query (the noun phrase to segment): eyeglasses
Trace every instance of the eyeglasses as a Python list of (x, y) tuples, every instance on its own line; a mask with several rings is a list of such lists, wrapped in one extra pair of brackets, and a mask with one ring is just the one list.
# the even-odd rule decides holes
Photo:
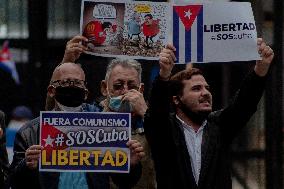
[(117, 83), (113, 84), (113, 89), (116, 90), (122, 90), (126, 88), (125, 85), (127, 85), (127, 89), (129, 90), (133, 89), (138, 90), (139, 88), (140, 87), (134, 84), (128, 83), (119, 82), (121, 83)]
[(52, 81), (51, 84), (53, 85), (57, 85), (63, 87), (72, 86), (85, 87), (87, 84), (87, 82), (83, 80), (73, 79), (66, 79), (64, 80), (60, 80)]

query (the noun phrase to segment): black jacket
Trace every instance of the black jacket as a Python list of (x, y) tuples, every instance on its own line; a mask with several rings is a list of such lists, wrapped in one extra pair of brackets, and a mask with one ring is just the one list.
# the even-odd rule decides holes
[(158, 77), (153, 84), (150, 102), (150, 106), (146, 114), (144, 125), (147, 138), (151, 148), (155, 165), (158, 188), (163, 189), (228, 189), (232, 188), (231, 173), (231, 164), (229, 152), (231, 143), (236, 135), (246, 124), (257, 108), (257, 105), (262, 95), (264, 88), (264, 78), (258, 77), (253, 71), (246, 79), (241, 88), (230, 105), (222, 110), (210, 113), (207, 119), (207, 124), (204, 128), (201, 151), (201, 168), (198, 185), (195, 182), (192, 172), (190, 157), (188, 152), (182, 127), (174, 114), (170, 114), (170, 105), (169, 82), (159, 80)]
[[(39, 129), (40, 127), (39, 118), (36, 118), (25, 125), (18, 131), (15, 137), (14, 146), (14, 154), (13, 161), (10, 167), (11, 176), (10, 183), (13, 189), (19, 189), (23, 188), (52, 189), (57, 189), (60, 173), (58, 172), (39, 172), (38, 169), (34, 170), (30, 170), (26, 165), (25, 160), (25, 151), (31, 146), (39, 143)], [(141, 163), (136, 166), (131, 168), (130, 173), (126, 174), (94, 173), (86, 173), (87, 182), (90, 189), (109, 189), (109, 181), (110, 175), (115, 184), (116, 184), (123, 189), (128, 189), (135, 185), (139, 179), (141, 175)]]
[(3, 112), (1, 110), (0, 112), (0, 126), (3, 130), (3, 135), (4, 136), (0, 137), (0, 188), (4, 188), (4, 184), (6, 181), (8, 176), (8, 172), (9, 164), (7, 152), (6, 147), (6, 139), (5, 126), (6, 128), (5, 121), (5, 116)]

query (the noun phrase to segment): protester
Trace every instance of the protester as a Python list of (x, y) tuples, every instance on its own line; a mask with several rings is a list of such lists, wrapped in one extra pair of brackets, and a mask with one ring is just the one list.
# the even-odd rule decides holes
[[(88, 188), (109, 189), (109, 177), (111, 176), (117, 185), (122, 188), (130, 188), (137, 182), (140, 177), (141, 171), (140, 160), (144, 155), (143, 149), (140, 143), (135, 140), (130, 140), (128, 143), (131, 153), (131, 169), (129, 174), (90, 173), (76, 172), (38, 172), (38, 163), (41, 151), (43, 147), (39, 145), (39, 117), (25, 124), (16, 135), (14, 146), (14, 157), (11, 166), (11, 184), (12, 188), (57, 188), (61, 189), (65, 188), (82, 189)], [(55, 68), (48, 89), (48, 93), (50, 97), (55, 99), (54, 111), (90, 112), (98, 111), (97, 107), (83, 103), (87, 96), (88, 92), (85, 83), (85, 73), (79, 65), (72, 63), (64, 63)]]
[(12, 110), (12, 115), (11, 119), (8, 125), (8, 128), (17, 130), (23, 126), (23, 124), (24, 124), (30, 120), (33, 119), (33, 114), (30, 108), (26, 106), (18, 106)]
[(9, 166), (8, 157), (6, 149), (6, 143), (5, 122), (5, 116), (3, 112), (1, 110), (0, 113), (0, 188), (4, 188), (4, 186), (6, 182), (8, 175), (8, 168)]
[(156, 188), (155, 172), (154, 169), (153, 161), (150, 154), (150, 150), (146, 139), (144, 133), (144, 128), (143, 123), (144, 115), (147, 109), (148, 108), (143, 96), (144, 85), (141, 81), (142, 69), (140, 63), (134, 60), (113, 59), (110, 63), (107, 68), (105, 78), (101, 84), (101, 93), (107, 98), (100, 104), (103, 104), (103, 111), (110, 112), (126, 112), (131, 113), (131, 120), (132, 124), (131, 129), (132, 133), (132, 137), (142, 143), (146, 153), (146, 157), (142, 161), (143, 170), (141, 179), (133, 189), (145, 189), (143, 188), (151, 189)]
[[(142, 69), (140, 63), (134, 60), (114, 59), (107, 67), (105, 78), (101, 83), (101, 92), (106, 99), (100, 103), (104, 112), (126, 112), (131, 113), (132, 127), (131, 129), (132, 133), (132, 138), (139, 141), (143, 146), (145, 152), (145, 156), (141, 161), (143, 169), (141, 178), (133, 189), (156, 189), (156, 184), (154, 167), (147, 141), (144, 134), (143, 121), (144, 115), (147, 109), (148, 108), (143, 96), (144, 85), (141, 81), (142, 73)], [(87, 49), (80, 43), (88, 40), (82, 36), (76, 36), (67, 43), (64, 57), (62, 62), (70, 61), (75, 62), (79, 58), (80, 54)], [(48, 101), (51, 102), (50, 98)]]
[[(173, 189), (177, 188), (182, 189), (228, 189), (232, 188), (231, 173), (230, 169), (231, 165), (229, 152), (232, 141), (248, 121), (257, 109), (257, 105), (260, 100), (264, 90), (266, 77), (274, 55), (273, 51), (262, 39), (258, 39), (258, 49), (262, 60), (256, 62), (254, 69), (248, 76), (232, 102), (225, 108), (221, 110), (212, 112), (212, 95), (206, 80), (199, 69), (194, 68), (185, 70), (171, 76), (171, 72), (173, 68), (176, 58), (174, 54), (175, 48), (171, 45), (167, 45), (160, 54), (160, 70), (159, 75), (153, 83), (149, 107), (145, 116), (144, 121), (146, 136), (151, 147), (156, 170), (157, 182), (158, 188), (165, 189)], [(171, 104), (175, 110), (173, 114)]]
[(7, 140), (6, 147), (7, 145), (8, 158), (10, 163), (12, 162), (13, 154), (13, 148), (15, 136), (18, 130), (26, 123), (32, 119), (33, 119), (33, 115), (32, 112), (29, 107), (25, 106), (17, 106), (17, 107), (13, 109), (12, 114), (11, 120), (10, 120), (6, 130), (6, 136)]

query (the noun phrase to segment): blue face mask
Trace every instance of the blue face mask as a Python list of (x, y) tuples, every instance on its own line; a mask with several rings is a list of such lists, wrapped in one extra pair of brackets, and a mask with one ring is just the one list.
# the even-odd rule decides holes
[(132, 112), (132, 107), (130, 103), (128, 102), (130, 101), (123, 101), (121, 100), (122, 96), (119, 96), (115, 97), (110, 97), (108, 106), (109, 106), (110, 109), (115, 112), (123, 112), (128, 113)]

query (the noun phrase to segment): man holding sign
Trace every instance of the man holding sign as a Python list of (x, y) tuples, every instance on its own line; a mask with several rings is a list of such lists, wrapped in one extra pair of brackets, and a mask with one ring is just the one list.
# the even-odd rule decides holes
[[(78, 172), (38, 172), (38, 163), (43, 147), (39, 145), (39, 118), (37, 118), (28, 123), (20, 129), (16, 135), (14, 146), (14, 155), (11, 167), (12, 174), (11, 181), (12, 188), (81, 188), (100, 188), (102, 189), (109, 188), (109, 176), (112, 176), (113, 180), (117, 181), (118, 185), (123, 188), (131, 188), (140, 177), (141, 168), (138, 163), (141, 158), (143, 157), (144, 153), (140, 143), (134, 140), (129, 140), (128, 145), (131, 151), (131, 159), (130, 161), (132, 166), (129, 174), (115, 174), (111, 175), (107, 173), (99, 173), (101, 174)], [(98, 111), (97, 108), (83, 103), (86, 98), (88, 90), (86, 89), (84, 72), (79, 65), (72, 63), (65, 63), (60, 65), (54, 70), (48, 90), (49, 96), (55, 99), (54, 111), (79, 112), (91, 112)], [(46, 142), (52, 145), (52, 142), (46, 138)]]
[[(105, 79), (101, 83), (101, 92), (105, 99), (100, 104), (102, 107), (104, 112), (118, 112), (131, 113), (131, 126), (132, 138), (138, 140), (143, 146), (145, 153), (145, 157), (141, 160), (142, 168), (142, 174), (140, 179), (133, 189), (155, 189), (156, 187), (155, 172), (152, 158), (151, 157), (150, 150), (144, 133), (143, 122), (144, 115), (148, 107), (143, 96), (144, 88), (144, 83), (142, 83), (142, 68), (140, 63), (132, 59), (113, 59), (108, 65), (106, 70)], [(85, 52), (86, 47), (80, 43), (88, 41), (85, 37), (78, 35), (67, 42), (65, 52), (62, 63), (70, 61), (75, 62), (79, 57), (81, 53)]]
[[(265, 80), (274, 55), (273, 50), (264, 43), (262, 39), (258, 39), (258, 51), (262, 59), (257, 61), (253, 71), (248, 76), (232, 102), (229, 106), (221, 110), (212, 112), (212, 95), (206, 80), (199, 69), (194, 68), (185, 70), (171, 76), (171, 72), (173, 68), (176, 58), (174, 54), (175, 46), (169, 45), (163, 49), (160, 55), (160, 70), (159, 75), (154, 82), (151, 95), (149, 108), (145, 116), (144, 123), (146, 135), (151, 148), (155, 164), (158, 188), (167, 189), (179, 188), (180, 189), (227, 189), (232, 188), (230, 156), (230, 144), (237, 134), (246, 124), (255, 111), (263, 93)], [(171, 114), (171, 103), (176, 111)]]

